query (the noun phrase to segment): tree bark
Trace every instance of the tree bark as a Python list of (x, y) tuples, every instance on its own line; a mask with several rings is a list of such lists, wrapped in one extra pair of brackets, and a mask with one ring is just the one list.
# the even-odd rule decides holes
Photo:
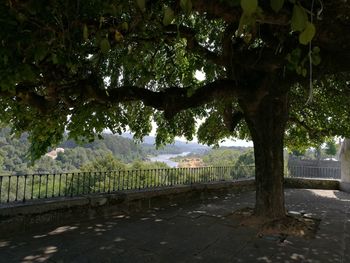
[(258, 216), (263, 216), (271, 218), (277, 218), (284, 217), (286, 214), (284, 199), (284, 189), (283, 185), (284, 169), (284, 158), (283, 153), (285, 128), (288, 117), (288, 99), (287, 92), (276, 94), (270, 92), (261, 99), (260, 103), (254, 105), (248, 100), (242, 103), (246, 121), (254, 144), (255, 165), (256, 195), (255, 214)]

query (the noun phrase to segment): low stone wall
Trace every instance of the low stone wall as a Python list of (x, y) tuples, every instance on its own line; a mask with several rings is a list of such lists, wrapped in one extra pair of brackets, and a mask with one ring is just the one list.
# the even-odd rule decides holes
[(255, 183), (253, 179), (233, 182), (218, 182), (203, 184), (197, 184), (171, 187), (167, 188), (159, 188), (143, 190), (128, 190), (116, 193), (86, 196), (71, 198), (58, 198), (46, 200), (36, 200), (24, 203), (11, 204), (6, 206), (0, 206), (0, 236), (5, 236), (14, 232), (29, 230), (32, 226), (36, 225), (36, 229), (41, 226), (45, 227), (49, 224), (53, 224), (90, 219), (101, 216), (126, 214), (145, 210), (156, 207), (166, 207), (174, 204), (192, 201), (193, 202), (206, 199), (214, 195), (223, 195), (229, 193), (235, 193), (255, 190)]
[(346, 182), (344, 182), (340, 181), (340, 190), (346, 192), (350, 193), (350, 183)]
[(314, 189), (335, 190), (339, 190), (340, 188), (340, 182), (339, 180), (329, 179), (319, 179), (299, 178), (288, 178), (288, 177), (284, 179), (284, 186), (287, 188), (295, 188)]

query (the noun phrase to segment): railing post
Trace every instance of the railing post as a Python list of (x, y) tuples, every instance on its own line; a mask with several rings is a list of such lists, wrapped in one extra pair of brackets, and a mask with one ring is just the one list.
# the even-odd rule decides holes
[[(24, 189), (23, 198), (23, 202), (27, 201), (26, 200), (26, 191), (27, 177), (27, 173), (24, 178)], [(0, 204), (1, 202), (1, 183), (0, 185)]]
[(19, 181), (18, 183), (19, 179), (18, 175), (16, 175), (16, 188), (15, 197), (15, 201), (19, 200), (18, 199), (18, 189)]
[(2, 195), (2, 184), (3, 178), (4, 177), (0, 176), (0, 203), (1, 205)]

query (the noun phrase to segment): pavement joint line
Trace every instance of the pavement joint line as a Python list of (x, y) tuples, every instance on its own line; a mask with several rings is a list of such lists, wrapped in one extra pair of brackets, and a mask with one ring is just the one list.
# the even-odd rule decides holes
[(211, 242), (205, 246), (193, 255), (198, 255), (202, 253), (202, 252), (206, 250), (210, 247), (216, 243), (220, 240), (220, 237), (218, 237), (212, 242)]

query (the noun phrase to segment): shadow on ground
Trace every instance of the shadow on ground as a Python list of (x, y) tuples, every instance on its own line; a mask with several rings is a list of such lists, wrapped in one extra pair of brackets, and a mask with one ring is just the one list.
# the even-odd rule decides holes
[(272, 236), (265, 236), (261, 238), (257, 235), (258, 230), (252, 227), (242, 227), (239, 221), (232, 216), (235, 210), (248, 206), (253, 207), (254, 193), (230, 194), (220, 198), (215, 197), (200, 203), (181, 205), (176, 205), (166, 208), (156, 208), (143, 213), (130, 215), (124, 214), (116, 214), (112, 216), (57, 226), (47, 226), (40, 229), (33, 229), (29, 232), (14, 235), (4, 239), (0, 238), (0, 262), (285, 262), (350, 262), (350, 195), (342, 192), (330, 190), (286, 190), (286, 203), (289, 211), (302, 212), (321, 219), (320, 228), (314, 239), (306, 239), (294, 237), (287, 237), (282, 241)]

